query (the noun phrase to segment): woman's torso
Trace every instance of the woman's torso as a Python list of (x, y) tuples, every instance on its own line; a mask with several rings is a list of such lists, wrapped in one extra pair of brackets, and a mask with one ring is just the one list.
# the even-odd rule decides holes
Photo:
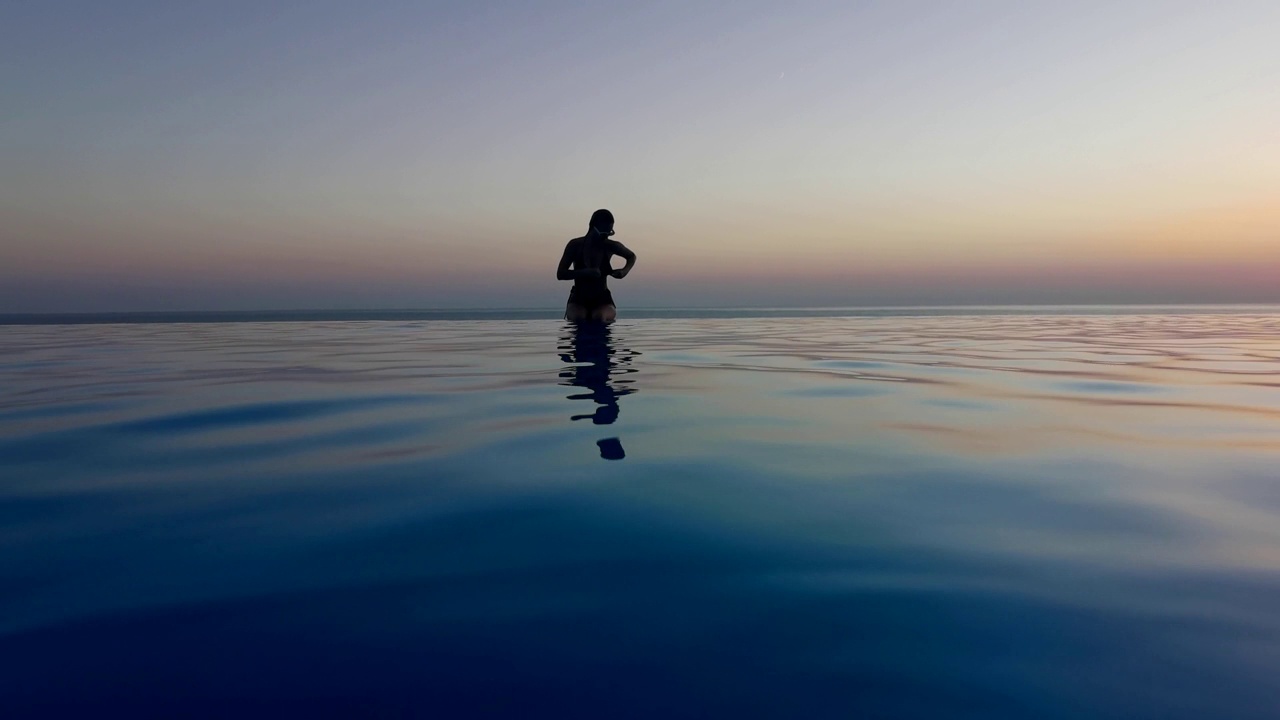
[(584, 237), (576, 240), (577, 245), (575, 264), (576, 269), (597, 269), (601, 271), (599, 277), (579, 277), (575, 279), (575, 289), (588, 292), (601, 291), (607, 289), (607, 279), (611, 270), (610, 259), (613, 254), (612, 242), (604, 239), (591, 240)]

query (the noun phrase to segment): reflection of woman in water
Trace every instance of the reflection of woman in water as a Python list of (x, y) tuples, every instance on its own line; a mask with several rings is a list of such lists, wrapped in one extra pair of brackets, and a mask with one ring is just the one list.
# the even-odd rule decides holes
[[(612, 375), (624, 375), (636, 372), (629, 364), (634, 353), (614, 347), (610, 326), (599, 322), (582, 322), (569, 324), (567, 335), (560, 339), (561, 360), (575, 365), (561, 370), (562, 384), (585, 388), (591, 392), (570, 395), (567, 399), (593, 401), (596, 406), (592, 414), (576, 414), (570, 417), (573, 421), (589, 419), (596, 425), (609, 425), (617, 420), (619, 413), (618, 398), (636, 392), (628, 386), (632, 381), (628, 379), (611, 380)], [(602, 457), (608, 459), (621, 459), (626, 456), (617, 437), (597, 441)]]
[[(557, 280), (574, 280), (566, 308), (565, 318), (572, 321), (585, 320), (613, 321), (616, 316), (616, 307), (607, 285), (608, 277), (625, 278), (635, 264), (636, 255), (619, 242), (609, 239), (614, 233), (614, 219), (609, 210), (601, 209), (592, 214), (588, 233), (582, 237), (571, 240), (567, 244), (557, 269)], [(617, 271), (611, 268), (610, 259), (614, 254), (626, 260), (625, 266)]]

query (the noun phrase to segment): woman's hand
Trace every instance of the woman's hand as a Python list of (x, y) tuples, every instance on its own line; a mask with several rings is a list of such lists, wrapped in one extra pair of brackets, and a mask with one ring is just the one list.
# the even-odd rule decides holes
[(625, 278), (628, 273), (628, 269), (624, 268), (612, 270), (610, 273), (611, 276), (620, 279)]

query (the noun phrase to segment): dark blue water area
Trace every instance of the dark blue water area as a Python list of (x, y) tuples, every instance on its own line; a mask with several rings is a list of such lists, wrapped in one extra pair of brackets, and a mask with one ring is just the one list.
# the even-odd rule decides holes
[(45, 326), (11, 331), (0, 361), (0, 701), (4, 717), (252, 717), (1275, 718), (1280, 707), (1280, 482), (1275, 472), (1280, 403), (1253, 382), (1280, 371), (1279, 319), (1172, 319), (1160, 327), (1117, 318), (937, 318), (902, 324), (891, 318), (626, 321), (607, 328), (541, 321)]

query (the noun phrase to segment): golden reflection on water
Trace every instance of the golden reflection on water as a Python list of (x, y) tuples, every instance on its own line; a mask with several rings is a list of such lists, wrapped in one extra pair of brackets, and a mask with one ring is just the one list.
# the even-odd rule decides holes
[[(60, 326), (9, 328), (0, 366), (5, 408), (19, 412), (65, 402), (125, 409), (152, 402), (151, 412), (230, 405), (293, 395), (439, 393), (491, 407), (420, 444), (421, 451), (468, 443), (467, 431), (514, 433), (565, 422), (595, 425), (600, 440), (621, 437), (630, 421), (651, 426), (651, 434), (682, 432), (696, 416), (698, 437), (782, 442), (865, 442), (868, 438), (982, 454), (1022, 454), (1082, 444), (1274, 452), (1280, 427), (1280, 316), (1265, 314), (1184, 315), (1000, 315), (898, 317), (641, 320), (585, 329), (557, 321), (387, 322)], [(562, 409), (549, 405), (514, 413), (501, 406), (501, 398), (548, 391), (552, 383), (575, 389)], [(76, 427), (84, 415), (37, 412), (23, 421), (28, 430)], [(366, 449), (374, 458), (413, 455), (413, 445)], [(663, 437), (670, 451), (688, 444), (690, 438)]]
[[(645, 365), (669, 365), (691, 372), (710, 370), (791, 374), (788, 380), (776, 377), (759, 384), (794, 385), (805, 402), (793, 403), (733, 392), (722, 377), (722, 393), (737, 412), (794, 414), (816, 421), (818, 434), (829, 439), (887, 433), (905, 442), (937, 443), (973, 453), (1017, 453), (1081, 443), (1115, 443), (1181, 447), (1275, 449), (1280, 420), (1280, 393), (1273, 388), (1280, 377), (1280, 320), (1275, 316), (1002, 316), (777, 320), (738, 320), (733, 335), (709, 333), (680, 343), (668, 336)], [(648, 328), (639, 323), (633, 333), (639, 343)]]

